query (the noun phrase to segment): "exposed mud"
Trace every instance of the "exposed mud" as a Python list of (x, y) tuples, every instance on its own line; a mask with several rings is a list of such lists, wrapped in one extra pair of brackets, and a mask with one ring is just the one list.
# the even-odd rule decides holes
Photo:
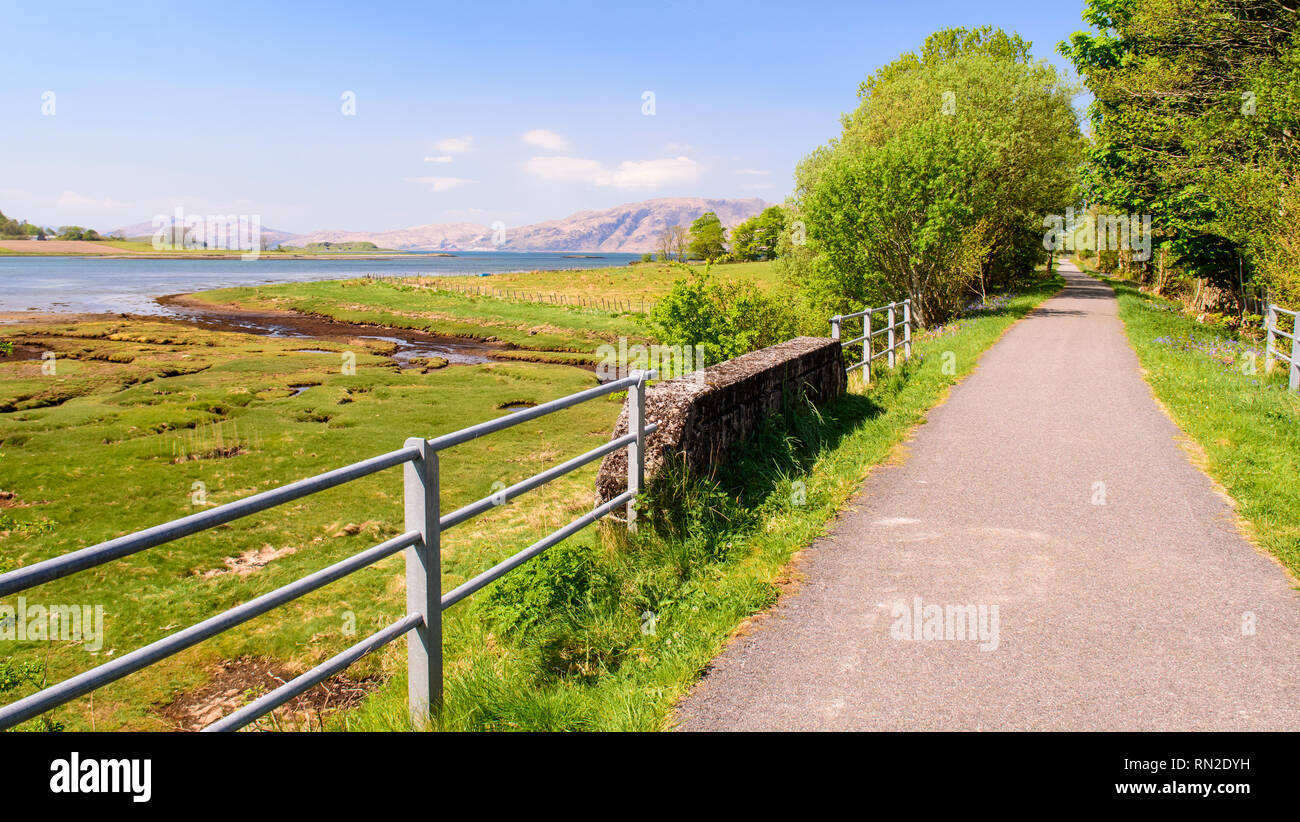
[[(440, 358), (452, 365), (480, 364), (492, 361), (495, 354), (513, 348), (509, 345), (368, 324), (351, 323), (289, 311), (244, 309), (231, 306), (214, 306), (184, 294), (160, 296), (157, 300), (170, 314), (154, 319), (182, 323), (213, 330), (285, 338), (313, 339), (343, 344), (358, 338), (392, 343), (396, 348), (391, 355), (401, 368), (424, 368), (426, 363), (411, 360)], [(302, 349), (315, 353), (334, 353), (321, 349)]]
[[(197, 731), (294, 678), (295, 673), (282, 664), (271, 660), (244, 657), (240, 659), (218, 663), (213, 669), (208, 681), (196, 689), (180, 695), (162, 709), (162, 714), (175, 731)], [(248, 727), (255, 730), (318, 730), (323, 714), (356, 705), (381, 683), (377, 678), (352, 679), (344, 672), (310, 689)]]

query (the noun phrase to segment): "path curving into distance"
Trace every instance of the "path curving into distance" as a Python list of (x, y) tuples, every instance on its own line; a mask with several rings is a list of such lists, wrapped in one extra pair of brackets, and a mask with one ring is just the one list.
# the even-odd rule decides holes
[[(1300, 730), (1300, 593), (1283, 569), (1237, 534), (1232, 509), (1178, 445), (1181, 433), (1154, 402), (1123, 332), (1113, 291), (1067, 264), (1061, 267), (1068, 287), (1008, 331), (917, 431), (902, 463), (877, 468), (825, 536), (805, 552), (805, 581), (750, 632), (733, 641), (677, 710), (681, 730)], [(970, 610), (947, 606), (975, 606), (973, 638), (961, 639)]]

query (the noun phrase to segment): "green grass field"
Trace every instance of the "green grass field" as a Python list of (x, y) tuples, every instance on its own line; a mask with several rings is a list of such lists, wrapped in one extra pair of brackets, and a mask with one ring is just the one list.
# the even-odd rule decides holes
[(1130, 282), (1104, 278), (1117, 292), (1120, 317), (1153, 391), (1178, 426), (1200, 447), (1202, 467), (1236, 500), (1238, 512), (1250, 524), (1254, 540), (1279, 559), (1292, 573), (1300, 574), (1300, 396), (1287, 388), (1284, 362), (1273, 374), (1265, 375), (1263, 344), (1237, 338), (1182, 314), (1180, 304), (1143, 293)]
[[(0, 457), (4, 470), (0, 555), (10, 568), (33, 562), (399, 447), (407, 436), (433, 436), (506, 413), (500, 406), (543, 401), (596, 385), (593, 374), (562, 366), (510, 362), (399, 373), (381, 354), (356, 345), (356, 376), (341, 374), (341, 355), (302, 353), (294, 349), (346, 346), (226, 334), (134, 322), (14, 329), (11, 339), (57, 352), (54, 375), (42, 375), (40, 361), (0, 362), (0, 401), (15, 409), (0, 415)], [(60, 679), (254, 596), (401, 532), (401, 472), (394, 470), (277, 510), (28, 591), (28, 602), (104, 604), (107, 642), (97, 656), (70, 642), (22, 649), (19, 659), (48, 652), (50, 679)], [(399, 556), (111, 687), (58, 713), (69, 728), (166, 727), (156, 714), (178, 694), (203, 682), (215, 662), (253, 656), (280, 660), (296, 671), (350, 645), (344, 627), (375, 630), (403, 606)], [(454, 506), (491, 493), (493, 482), (511, 483), (607, 439), (621, 404), (608, 398), (451, 450), (442, 457), (443, 505)], [(444, 546), (447, 584), (463, 580), (586, 508), (594, 478), (594, 466), (547, 487), (525, 505), (511, 505), (449, 534)], [(276, 560), (243, 575), (229, 570), (269, 557)], [(378, 658), (357, 669), (362, 673), (379, 671)]]
[[(527, 352), (544, 352), (541, 357), (524, 354), (520, 358), (565, 362), (599, 362), (594, 349), (605, 341), (622, 337), (644, 342), (648, 333), (639, 309), (643, 300), (654, 301), (686, 274), (682, 266), (642, 262), (633, 266), (580, 270), (528, 272), (480, 277), (421, 277), (342, 280), (221, 289), (194, 295), (208, 303), (258, 309), (290, 310), (352, 323), (371, 323), (466, 338), (504, 341)], [(766, 288), (774, 287), (777, 275), (771, 262), (718, 265), (713, 268), (723, 278), (748, 278)], [(620, 300), (637, 310), (618, 310), (543, 302), (535, 298), (553, 294), (571, 298)], [(480, 288), (521, 294), (517, 299), (466, 294), (448, 290), (448, 286)]]
[[(655, 299), (667, 291), (674, 281), (686, 276), (681, 264), (639, 263), (630, 265), (562, 271), (542, 271), (495, 274), (489, 277), (470, 276), (438, 278), (448, 283), (513, 289), (534, 293), (589, 297), (597, 296), (638, 302), (640, 298)], [(743, 278), (752, 280), (764, 288), (774, 288), (779, 278), (773, 262), (751, 262), (712, 265), (712, 272), (722, 278)], [(705, 264), (691, 263), (690, 268), (697, 271), (704, 270)]]
[(233, 288), (210, 291), (195, 296), (214, 304), (227, 304), (245, 308), (287, 310), (353, 323), (367, 323), (470, 339), (506, 342), (530, 352), (550, 352), (573, 356), (548, 358), (597, 363), (596, 348), (621, 336), (645, 340), (645, 330), (633, 315), (524, 301), (472, 296), (426, 288), (419, 284), (387, 279), (367, 280), (361, 279)]

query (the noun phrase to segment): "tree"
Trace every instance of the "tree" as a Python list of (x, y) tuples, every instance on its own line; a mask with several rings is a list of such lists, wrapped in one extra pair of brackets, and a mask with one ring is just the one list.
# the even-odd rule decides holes
[(684, 262), (686, 258), (687, 244), (687, 231), (683, 226), (673, 225), (666, 228), (660, 235), (658, 244), (660, 261), (670, 261), (675, 258), (679, 261)]
[(717, 259), (726, 253), (725, 242), (725, 230), (716, 213), (710, 211), (703, 214), (692, 223), (689, 232), (689, 251), (695, 257), (711, 262)]
[(924, 325), (943, 321), (963, 304), (973, 282), (1006, 284), (1044, 258), (1041, 227), (1044, 215), (1062, 212), (1071, 199), (1082, 141), (1071, 101), (1073, 90), (1047, 63), (1031, 61), (1023, 39), (987, 28), (942, 30), (928, 38), (919, 56), (907, 53), (863, 83), (859, 108), (845, 118), (842, 136), (808, 156), (798, 167), (792, 217), (806, 225), (808, 251), (794, 255), (783, 272), (800, 286), (810, 307), (829, 313), (859, 309), (866, 303), (910, 297), (915, 318)]
[[(1095, 139), (1087, 154), (1084, 183), (1089, 200), (1119, 212), (1153, 214), (1161, 249), (1187, 277), (1228, 292), (1237, 292), (1252, 273), (1271, 288), (1300, 302), (1300, 277), (1291, 250), (1300, 244), (1300, 223), (1295, 217), (1300, 185), (1300, 15), (1294, 0), (1236, 0), (1232, 3), (1172, 0), (1089, 0), (1084, 16), (1094, 31), (1075, 33), (1059, 50), (1073, 61), (1095, 99), (1089, 111)], [(1163, 253), (1154, 272), (1150, 263), (1138, 266), (1139, 275), (1176, 288), (1186, 279), (1166, 276)]]
[(25, 221), (21, 222), (8, 218), (0, 211), (0, 236), (15, 237), (27, 235), (27, 225)]
[(778, 206), (770, 206), (759, 214), (751, 217), (734, 227), (731, 231), (732, 256), (738, 260), (753, 261), (775, 259), (778, 255), (778, 241), (785, 227), (785, 210)]

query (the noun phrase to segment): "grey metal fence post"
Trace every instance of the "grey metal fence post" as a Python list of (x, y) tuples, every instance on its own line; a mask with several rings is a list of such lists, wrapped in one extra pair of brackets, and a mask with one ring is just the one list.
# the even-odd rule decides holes
[(1276, 339), (1274, 331), (1276, 326), (1277, 314), (1275, 305), (1271, 304), (1267, 307), (1266, 320), (1266, 340), (1265, 363), (1265, 374), (1271, 373), (1275, 364), (1274, 354)]
[(872, 323), (873, 309), (868, 307), (864, 316), (863, 366), (864, 384), (869, 385), (871, 381), (871, 374), (872, 360), (871, 356), (872, 334)]
[(643, 371), (635, 374), (639, 381), (628, 388), (628, 406), (629, 410), (628, 433), (635, 434), (635, 439), (628, 447), (627, 484), (628, 490), (633, 496), (627, 503), (626, 509), (627, 525), (629, 532), (635, 533), (637, 529), (636, 518), (636, 495), (640, 493), (644, 483), (645, 393), (647, 372)]
[(1293, 315), (1289, 370), (1289, 388), (1293, 391), (1300, 391), (1300, 313)]
[(831, 318), (831, 338), (835, 340), (841, 339), (841, 317), (837, 315)]
[(438, 455), (424, 438), (409, 438), (404, 445), (419, 448), (422, 455), (404, 466), (404, 506), (406, 531), (419, 531), (421, 542), (405, 550), (407, 605), (407, 614), (420, 613), (424, 618), (423, 623), (407, 634), (408, 654), (408, 704), (411, 721), (416, 728), (427, 727), (431, 714), (440, 710), (442, 701), (442, 650)]
[(912, 355), (911, 340), (911, 321), (910, 298), (903, 302), (903, 324), (904, 346), (904, 359), (910, 361)]
[(888, 363), (890, 368), (894, 369), (896, 364), (895, 359), (895, 325), (896, 321), (895, 308), (896, 303), (892, 302), (887, 306), (887, 312), (888, 332), (887, 336), (888, 348)]

